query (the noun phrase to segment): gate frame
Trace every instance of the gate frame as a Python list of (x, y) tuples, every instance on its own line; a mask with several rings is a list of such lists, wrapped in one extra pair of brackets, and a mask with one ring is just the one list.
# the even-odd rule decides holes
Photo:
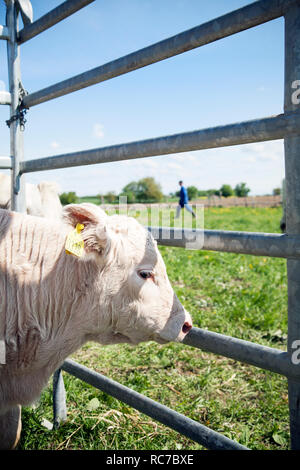
[[(7, 21), (5, 26), (0, 26), (0, 39), (7, 41), (9, 92), (0, 92), (0, 104), (10, 105), (10, 157), (0, 157), (0, 168), (11, 169), (12, 180), (11, 191), (12, 210), (23, 212), (26, 210), (24, 174), (30, 172), (151, 156), (270, 140), (284, 139), (286, 178), (286, 215), (287, 233), (283, 235), (273, 234), (204, 230), (204, 245), (201, 249), (287, 258), (288, 295), (288, 341), (287, 352), (193, 327), (183, 342), (189, 345), (284, 375), (288, 378), (291, 449), (300, 450), (300, 365), (293, 363), (294, 342), (300, 340), (300, 194), (297, 190), (300, 182), (300, 120), (299, 103), (292, 100), (294, 83), (300, 79), (300, 0), (260, 0), (189, 30), (91, 70), (31, 94), (26, 94), (22, 86), (20, 67), (20, 45), (95, 0), (70, 0), (66, 1), (33, 23), (25, 25), (22, 30), (18, 30), (18, 0), (7, 0)], [(38, 104), (77, 90), (112, 78), (184, 52), (283, 16), (285, 20), (285, 59), (284, 114), (278, 116), (120, 145), (29, 161), (23, 160), (23, 136), (22, 131), (24, 114), (27, 109)], [(245, 447), (174, 411), (67, 359), (62, 366), (63, 370), (87, 382), (125, 402), (210, 449), (246, 449)], [(54, 429), (66, 416), (65, 390), (60, 368), (54, 373), (53, 382)], [(158, 233), (158, 244), (186, 247), (186, 239), (177, 240), (176, 229), (167, 229), (172, 236), (164, 239), (164, 228), (148, 227)]]

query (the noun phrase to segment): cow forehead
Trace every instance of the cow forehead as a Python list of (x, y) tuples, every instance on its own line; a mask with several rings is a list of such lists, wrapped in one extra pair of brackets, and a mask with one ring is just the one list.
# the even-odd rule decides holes
[(161, 262), (161, 257), (158, 251), (156, 242), (148, 230), (144, 227), (132, 217), (114, 215), (109, 217), (108, 218), (108, 227), (118, 235), (122, 236), (123, 241), (134, 258), (137, 263), (148, 263), (155, 265), (159, 262)]
[(126, 236), (130, 239), (140, 238), (142, 240), (146, 241), (148, 231), (139, 223), (132, 217), (130, 217), (123, 215), (111, 215), (113, 216), (108, 216), (107, 220), (107, 224), (109, 228), (116, 233), (122, 234)]

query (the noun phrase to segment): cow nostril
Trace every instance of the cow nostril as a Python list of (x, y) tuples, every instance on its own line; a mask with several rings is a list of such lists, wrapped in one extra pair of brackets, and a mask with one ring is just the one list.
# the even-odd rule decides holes
[(182, 328), (183, 333), (187, 334), (190, 330), (191, 330), (192, 326), (189, 322), (185, 322)]

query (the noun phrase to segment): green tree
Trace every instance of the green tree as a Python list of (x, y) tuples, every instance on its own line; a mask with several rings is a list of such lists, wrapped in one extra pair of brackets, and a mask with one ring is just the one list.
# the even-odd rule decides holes
[(132, 191), (126, 191), (125, 193), (123, 189), (122, 193), (120, 193), (119, 197), (126, 197), (127, 199), (126, 203), (127, 201), (128, 204), (136, 202), (136, 196), (134, 192)]
[(248, 188), (245, 182), (243, 182), (238, 184), (237, 184), (234, 190), (235, 193), (237, 197), (247, 197), (248, 193), (250, 192), (250, 188)]
[(59, 195), (60, 199), (62, 205), (65, 205), (75, 203), (77, 202), (77, 197), (75, 192), (69, 192), (67, 193), (65, 192)]
[(146, 177), (136, 182), (134, 181), (131, 182), (124, 187), (120, 196), (127, 196), (127, 202), (159, 202), (164, 198), (160, 184), (156, 182), (153, 177)]
[(198, 189), (194, 186), (190, 186), (188, 187), (187, 188), (188, 196), (189, 200), (193, 200), (197, 198), (198, 194)]
[(274, 196), (282, 194), (281, 193), (281, 188), (279, 187), (273, 189), (273, 194)]
[(152, 177), (147, 177), (138, 181), (138, 185), (137, 200), (140, 202), (159, 202), (163, 199), (163, 195), (160, 184), (156, 182), (154, 178)]
[(129, 183), (122, 189), (122, 194), (131, 193), (132, 193), (136, 196), (138, 192), (138, 182), (133, 181)]
[(234, 193), (234, 192), (231, 186), (227, 184), (223, 184), (220, 189), (220, 193), (222, 196), (227, 198), (228, 197), (232, 196)]
[(110, 191), (104, 195), (104, 198), (107, 203), (116, 203), (117, 201), (117, 196), (114, 191)]
[(220, 195), (220, 191), (216, 189), (211, 189), (207, 190), (207, 196), (218, 195), (218, 196)]

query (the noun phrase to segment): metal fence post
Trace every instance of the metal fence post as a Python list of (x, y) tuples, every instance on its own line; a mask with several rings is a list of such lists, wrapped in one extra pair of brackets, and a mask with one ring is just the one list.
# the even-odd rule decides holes
[(53, 428), (56, 429), (59, 427), (60, 423), (66, 421), (67, 417), (66, 396), (64, 382), (61, 369), (57, 369), (53, 376)]
[[(300, 110), (300, 101), (295, 93), (295, 85), (299, 89), (300, 72), (300, 4), (298, 2), (285, 12), (285, 90), (284, 103), (285, 113)], [(285, 151), (286, 185), (286, 227), (288, 236), (300, 233), (300, 137), (287, 137), (284, 139)], [(291, 258), (287, 260), (288, 280), (288, 351), (290, 356), (290, 360), (294, 363), (293, 353), (295, 353), (295, 346), (300, 339), (300, 261)], [(300, 450), (300, 381), (290, 379), (288, 381), (290, 418), (291, 448), (295, 450)]]
[(25, 197), (25, 178), (19, 174), (19, 167), (20, 163), (23, 159), (23, 138), (20, 119), (12, 119), (18, 115), (20, 103), (22, 99), (22, 89), (20, 67), (20, 48), (17, 43), (18, 18), (17, 20), (18, 13), (15, 0), (9, 0), (7, 3), (7, 26), (9, 33), (9, 38), (7, 42), (8, 71), (10, 92), (11, 96), (10, 113), (10, 150), (12, 161), (12, 174), (11, 197), (11, 208), (16, 211), (25, 212), (26, 208)]

